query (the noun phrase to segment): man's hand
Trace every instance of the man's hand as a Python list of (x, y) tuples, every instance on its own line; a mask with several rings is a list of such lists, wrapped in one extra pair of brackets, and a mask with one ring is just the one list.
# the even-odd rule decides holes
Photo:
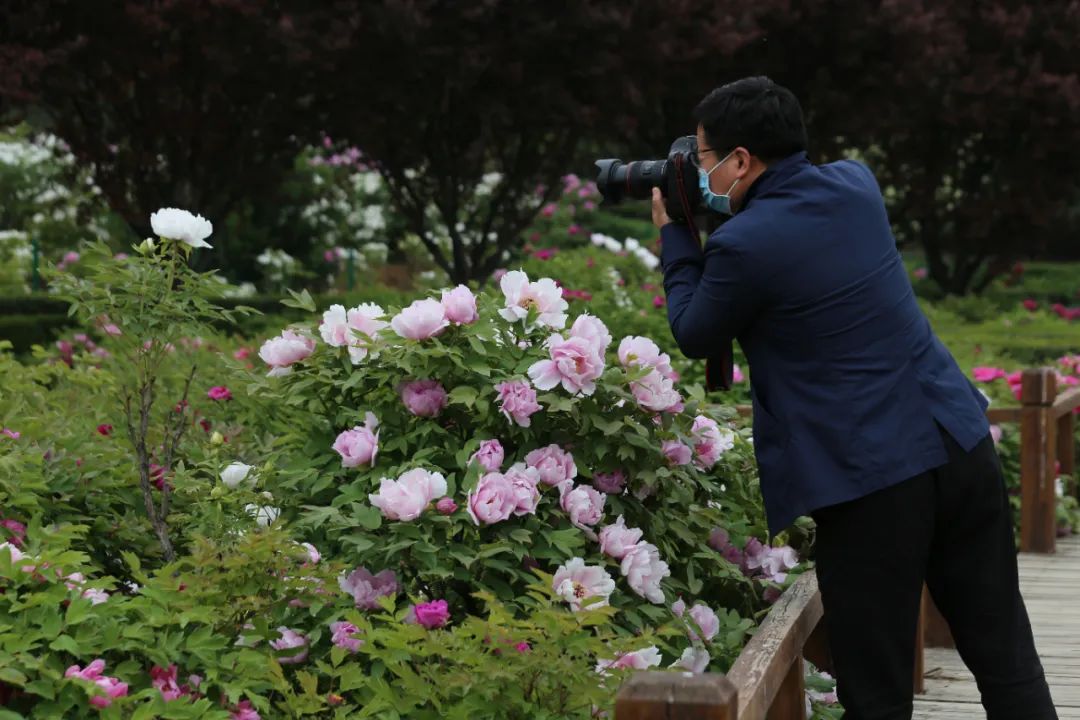
[(654, 187), (652, 191), (652, 219), (654, 224), (657, 228), (661, 228), (672, 222), (666, 211), (665, 204), (660, 189)]

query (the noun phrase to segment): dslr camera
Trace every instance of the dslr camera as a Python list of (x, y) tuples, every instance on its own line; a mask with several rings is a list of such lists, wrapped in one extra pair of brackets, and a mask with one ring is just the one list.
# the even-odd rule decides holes
[(692, 222), (692, 218), (702, 210), (697, 155), (697, 136), (690, 135), (677, 138), (671, 145), (667, 159), (661, 160), (636, 160), (625, 163), (619, 159), (601, 159), (594, 162), (598, 169), (597, 186), (605, 204), (618, 204), (623, 198), (646, 199), (651, 197), (653, 188), (658, 187), (663, 195), (668, 216), (675, 222)]

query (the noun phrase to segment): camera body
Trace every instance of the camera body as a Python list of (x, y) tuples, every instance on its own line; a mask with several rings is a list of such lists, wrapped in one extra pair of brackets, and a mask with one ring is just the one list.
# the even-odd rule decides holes
[(604, 204), (618, 204), (623, 198), (646, 199), (651, 197), (653, 188), (658, 187), (663, 195), (668, 216), (676, 222), (687, 222), (702, 209), (702, 202), (697, 164), (697, 138), (691, 135), (677, 138), (672, 144), (666, 160), (641, 160), (624, 163), (618, 158), (601, 159), (594, 162), (599, 171), (596, 182)]

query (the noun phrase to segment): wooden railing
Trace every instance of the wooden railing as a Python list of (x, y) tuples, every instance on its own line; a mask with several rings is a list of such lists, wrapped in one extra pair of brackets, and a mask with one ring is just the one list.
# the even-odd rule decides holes
[[(1020, 550), (1024, 552), (1054, 553), (1056, 541), (1056, 523), (1055, 464), (1060, 463), (1060, 474), (1071, 475), (1075, 472), (1074, 425), (1076, 421), (1072, 410), (1080, 406), (1080, 385), (1060, 392), (1057, 386), (1056, 374), (1052, 368), (1033, 368), (1022, 371), (1021, 406), (988, 409), (987, 416), (992, 424), (1015, 423), (1020, 425), (1021, 445), (1021, 531)], [(743, 416), (752, 416), (752, 406), (739, 404), (736, 411)]]

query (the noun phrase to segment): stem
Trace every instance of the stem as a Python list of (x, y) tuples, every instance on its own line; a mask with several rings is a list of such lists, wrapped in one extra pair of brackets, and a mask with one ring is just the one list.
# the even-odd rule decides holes
[[(187, 427), (184, 417), (184, 412), (190, 387), (196, 372), (196, 366), (193, 365), (186, 380), (181, 400), (178, 406), (180, 409), (178, 413), (174, 407), (170, 412), (169, 417), (166, 421), (166, 440), (164, 446), (164, 453), (163, 464), (168, 472), (172, 467), (172, 457), (177, 446)], [(163, 520), (168, 517), (171, 494), (169, 483), (163, 482), (160, 516)], [(170, 428), (168, 419), (175, 419), (175, 426)]]

